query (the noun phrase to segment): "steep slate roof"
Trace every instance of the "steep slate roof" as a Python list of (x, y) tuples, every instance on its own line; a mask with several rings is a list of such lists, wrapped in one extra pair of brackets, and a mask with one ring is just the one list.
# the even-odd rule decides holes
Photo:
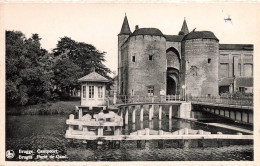
[(236, 80), (235, 81), (236, 87), (253, 87), (253, 77), (238, 77), (234, 79)]
[(124, 19), (121, 30), (119, 34), (120, 35), (124, 34), (125, 35), (130, 35), (131, 33), (130, 27), (129, 26), (127, 16), (125, 16)]
[(95, 72), (93, 72), (77, 80), (80, 82), (108, 82), (110, 81), (106, 78)]
[(219, 50), (253, 50), (253, 45), (251, 44), (219, 44)]
[(183, 38), (183, 36), (175, 35), (163, 35), (166, 37), (166, 41), (175, 42), (181, 42)]
[(163, 34), (159, 29), (155, 28), (140, 28), (136, 30), (130, 35), (132, 36), (143, 35), (147, 35), (160, 36), (164, 36)]
[(199, 39), (214, 39), (218, 41), (219, 41), (217, 37), (215, 36), (213, 32), (207, 31), (193, 31), (188, 34), (184, 36), (183, 40)]
[(178, 33), (181, 34), (185, 35), (189, 33), (189, 32), (188, 28), (185, 18), (180, 32)]
[(219, 82), (219, 86), (228, 86), (234, 82), (234, 78), (224, 78)]

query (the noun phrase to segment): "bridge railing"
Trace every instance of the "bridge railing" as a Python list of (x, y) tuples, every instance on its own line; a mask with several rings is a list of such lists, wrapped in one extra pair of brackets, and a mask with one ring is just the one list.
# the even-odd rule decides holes
[(191, 97), (190, 96), (189, 101), (196, 102), (212, 103), (217, 104), (224, 104), (231, 105), (248, 106), (253, 106), (253, 98), (251, 97), (235, 98), (219, 97)]
[[(181, 101), (185, 101), (184, 97), (180, 95), (176, 95), (156, 96), (149, 96), (135, 95), (129, 96), (131, 95), (109, 95), (111, 96), (106, 96), (107, 98), (108, 105), (121, 104), (141, 103), (153, 103), (153, 102), (157, 103), (162, 102)], [(196, 102), (200, 102), (218, 104), (234, 105), (245, 106), (253, 106), (253, 97), (234, 98), (230, 97), (210, 97), (200, 96), (198, 97), (190, 96), (185, 98), (187, 101)]]
[(184, 101), (184, 98), (182, 96), (178, 95), (174, 95), (158, 96), (150, 96), (132, 95), (133, 96), (125, 95), (109, 95), (111, 96), (107, 96), (107, 100), (109, 105), (118, 104), (123, 104), (140, 103), (151, 103), (155, 102), (155, 103), (175, 101)]

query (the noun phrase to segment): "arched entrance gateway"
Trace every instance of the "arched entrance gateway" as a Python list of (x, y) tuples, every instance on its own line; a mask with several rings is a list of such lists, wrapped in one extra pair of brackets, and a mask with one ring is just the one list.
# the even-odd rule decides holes
[(169, 95), (178, 95), (179, 93), (179, 77), (180, 61), (180, 57), (179, 52), (173, 47), (169, 47), (166, 52), (167, 58), (167, 76), (166, 74), (167, 81), (167, 85), (166, 94)]
[(175, 80), (168, 76), (167, 79), (167, 95), (175, 95), (176, 93), (176, 84)]
[(179, 94), (179, 71), (173, 68), (168, 68), (167, 71), (167, 89), (166, 94), (169, 95), (175, 95)]

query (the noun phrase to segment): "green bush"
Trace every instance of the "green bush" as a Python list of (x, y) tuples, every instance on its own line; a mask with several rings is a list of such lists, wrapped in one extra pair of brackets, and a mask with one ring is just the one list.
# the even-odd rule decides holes
[(36, 104), (38, 105), (20, 106), (10, 107), (6, 108), (6, 111), (7, 115), (49, 115), (62, 114), (66, 114), (68, 115), (74, 112), (75, 108), (75, 105), (80, 105), (80, 101), (60, 101), (51, 103)]

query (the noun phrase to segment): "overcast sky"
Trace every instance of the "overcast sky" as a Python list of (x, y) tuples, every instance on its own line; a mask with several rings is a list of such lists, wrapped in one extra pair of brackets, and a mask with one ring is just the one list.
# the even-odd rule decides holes
[[(190, 31), (196, 28), (196, 31), (205, 30), (211, 31), (219, 38), (220, 43), (243, 44), (252, 44), (256, 43), (256, 36), (260, 35), (256, 25), (257, 17), (257, 8), (260, 4), (236, 4), (232, 3), (198, 4), (183, 3), (173, 4), (88, 4), (84, 3), (76, 4), (27, 4), (2, 4), (4, 26), (6, 30), (15, 30), (22, 31), (28, 38), (33, 33), (38, 33), (42, 39), (41, 41), (42, 47), (50, 51), (55, 47), (60, 37), (68, 36), (74, 40), (91, 44), (95, 46), (98, 50), (107, 52), (105, 65), (113, 71), (117, 71), (117, 36), (121, 28), (125, 14), (127, 15), (132, 33), (136, 24), (139, 28), (148, 27), (154, 27), (160, 29), (164, 34), (173, 35), (177, 35), (181, 28), (185, 16)], [(233, 24), (223, 21), (229, 14)]]

